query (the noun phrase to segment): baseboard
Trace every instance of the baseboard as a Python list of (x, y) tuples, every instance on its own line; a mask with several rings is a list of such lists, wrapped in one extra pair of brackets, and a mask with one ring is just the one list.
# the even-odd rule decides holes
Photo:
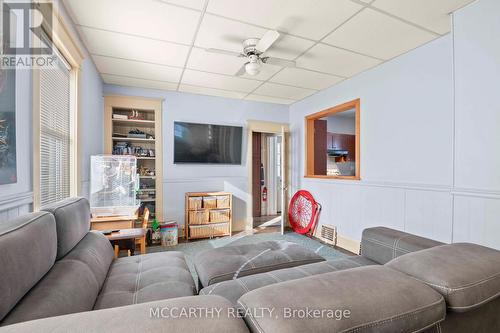
[(361, 253), (360, 252), (360, 242), (341, 235), (337, 235), (337, 241), (336, 246), (337, 246), (348, 251), (357, 254)]

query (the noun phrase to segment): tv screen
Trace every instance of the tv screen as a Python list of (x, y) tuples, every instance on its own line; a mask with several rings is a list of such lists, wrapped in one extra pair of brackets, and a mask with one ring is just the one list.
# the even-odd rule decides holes
[(202, 124), (179, 122), (174, 122), (174, 163), (191, 163), (214, 164), (241, 164), (242, 146), (242, 127), (226, 126), (206, 124)]

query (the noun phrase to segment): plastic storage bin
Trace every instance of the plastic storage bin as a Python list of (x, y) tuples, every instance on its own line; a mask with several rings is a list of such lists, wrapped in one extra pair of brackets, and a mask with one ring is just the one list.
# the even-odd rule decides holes
[(178, 227), (176, 222), (170, 222), (160, 225), (160, 231), (161, 245), (165, 247), (172, 246), (174, 246), (178, 244)]

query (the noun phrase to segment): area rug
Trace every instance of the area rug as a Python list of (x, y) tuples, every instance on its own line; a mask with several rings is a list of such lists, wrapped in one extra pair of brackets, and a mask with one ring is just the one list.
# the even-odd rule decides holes
[(181, 243), (176, 246), (170, 247), (153, 246), (146, 249), (148, 253), (167, 251), (180, 251), (185, 254), (187, 263), (195, 280), (198, 281), (198, 277), (194, 268), (193, 261), (194, 256), (198, 253), (205, 250), (227, 246), (233, 246), (247, 244), (252, 244), (265, 241), (278, 240), (284, 240), (296, 243), (322, 256), (327, 260), (332, 260), (346, 257), (347, 255), (333, 248), (314, 239), (292, 232), (286, 232), (283, 236), (280, 232), (271, 233), (249, 234), (243, 232), (229, 237), (221, 237), (221, 238), (192, 241), (185, 243)]

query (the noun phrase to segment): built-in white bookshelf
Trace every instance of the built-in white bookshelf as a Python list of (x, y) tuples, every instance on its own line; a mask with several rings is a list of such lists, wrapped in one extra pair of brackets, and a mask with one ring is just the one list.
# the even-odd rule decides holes
[(149, 208), (152, 217), (159, 221), (163, 219), (162, 190), (162, 159), (161, 100), (124, 96), (105, 96), (105, 110), (104, 114), (105, 134), (105, 154), (132, 155), (137, 157), (137, 169), (139, 176), (139, 189), (136, 194), (142, 205), (140, 206)]

